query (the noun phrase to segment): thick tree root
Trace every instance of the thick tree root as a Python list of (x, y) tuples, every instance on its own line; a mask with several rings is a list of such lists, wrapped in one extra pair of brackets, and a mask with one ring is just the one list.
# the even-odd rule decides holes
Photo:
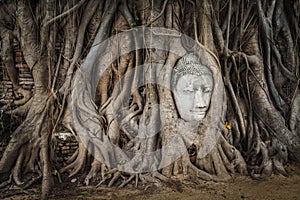
[[(70, 163), (70, 164), (59, 170), (60, 173), (69, 172), (69, 177), (71, 177), (75, 175), (82, 170), (83, 170), (86, 164), (87, 158), (87, 151), (82, 143), (79, 140), (79, 144), (78, 151), (76, 151), (68, 162), (74, 160), (74, 161)], [(76, 155), (76, 160), (75, 158)]]
[(16, 91), (16, 93), (21, 95), (22, 97), (23, 98), (14, 101), (14, 105), (18, 105), (16, 106), (22, 105), (29, 101), (29, 100), (32, 96), (32, 92), (28, 90), (24, 90), (24, 89), (20, 87), (20, 89), (19, 87)]
[[(15, 92), (18, 99), (16, 99), (10, 103), (6, 104), (5, 106), (1, 107), (1, 111), (2, 110), (8, 114), (24, 115), (28, 112), (31, 105), (32, 99), (32, 92), (28, 90), (22, 89), (24, 88), (19, 87)], [(9, 110), (13, 108), (14, 108), (16, 109), (11, 110)], [(14, 107), (18, 107), (16, 108)], [(19, 98), (20, 97), (22, 98)]]
[(267, 146), (261, 140), (258, 146), (258, 152), (256, 152), (256, 155), (252, 155), (253, 160), (257, 155), (257, 154), (261, 153), (261, 162), (259, 166), (255, 165), (256, 166), (250, 166), (248, 167), (250, 172), (251, 177), (257, 180), (261, 180), (271, 176), (273, 173), (277, 173), (282, 175), (284, 176), (288, 176), (288, 174), (284, 168), (284, 164), (286, 163), (288, 159), (287, 150), (286, 146), (282, 145), (278, 140), (274, 139), (273, 140), (273, 144), (271, 147)]
[[(8, 180), (5, 181), (0, 184), (0, 189), (3, 188), (7, 192), (2, 192), (4, 193), (0, 196), (3, 197), (3, 198), (19, 194), (28, 194), (30, 193), (25, 190), (29, 188), (35, 183), (42, 180), (42, 173), (38, 166), (36, 165), (34, 166), (34, 170), (30, 169), (31, 167), (29, 166), (32, 159), (36, 164), (37, 160), (37, 154), (34, 154), (35, 151), (39, 151), (39, 150), (38, 146), (36, 150), (32, 148), (37, 146), (33, 145), (27, 144), (28, 145), (23, 145), (21, 149), (15, 165), (11, 171), (11, 173)], [(24, 168), (24, 163), (29, 164)], [(29, 155), (28, 152), (33, 152)], [(14, 191), (9, 191), (9, 190), (13, 190)]]
[(105, 177), (104, 176), (104, 172), (107, 170), (104, 164), (102, 164), (96, 160), (94, 160), (91, 167), (90, 171), (86, 177), (84, 183), (85, 181), (85, 185), (89, 185), (91, 181), (95, 180), (96, 181), (97, 181), (100, 170), (101, 172), (101, 178)]
[(32, 103), (32, 99), (29, 99), (25, 104), (20, 106), (15, 109), (6, 111), (7, 114), (16, 115), (23, 116), (27, 113), (28, 113), (29, 110)]

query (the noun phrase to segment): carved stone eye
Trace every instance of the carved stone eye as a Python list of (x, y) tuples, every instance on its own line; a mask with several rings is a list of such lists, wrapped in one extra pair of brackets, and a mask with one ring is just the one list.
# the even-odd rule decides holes
[(206, 88), (203, 89), (203, 92), (206, 93), (210, 93), (212, 91), (211, 88), (206, 87)]
[(186, 93), (191, 93), (195, 91), (191, 88), (187, 88), (182, 91)]

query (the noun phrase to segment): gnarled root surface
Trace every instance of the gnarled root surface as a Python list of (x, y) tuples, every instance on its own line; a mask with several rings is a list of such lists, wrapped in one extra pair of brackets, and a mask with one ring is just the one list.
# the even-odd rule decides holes
[(23, 190), (29, 187), (36, 182), (42, 180), (42, 193), (41, 198), (46, 199), (49, 193), (53, 183), (52, 170), (49, 153), (50, 149), (48, 140), (50, 135), (47, 119), (48, 110), (50, 107), (50, 99), (46, 96), (40, 95), (34, 102), (41, 102), (41, 104), (30, 110), (26, 119), (17, 129), (13, 134), (0, 162), (0, 174), (9, 178), (1, 183), (0, 188), (9, 189), (12, 184)]

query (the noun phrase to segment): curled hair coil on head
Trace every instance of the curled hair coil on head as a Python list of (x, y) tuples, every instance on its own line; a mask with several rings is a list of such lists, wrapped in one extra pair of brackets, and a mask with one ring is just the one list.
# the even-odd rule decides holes
[(206, 66), (201, 64), (200, 60), (195, 54), (191, 53), (189, 53), (180, 58), (174, 68), (172, 78), (172, 86), (173, 88), (176, 84), (179, 78), (187, 74), (200, 76), (205, 75), (211, 76), (213, 75), (210, 69)]

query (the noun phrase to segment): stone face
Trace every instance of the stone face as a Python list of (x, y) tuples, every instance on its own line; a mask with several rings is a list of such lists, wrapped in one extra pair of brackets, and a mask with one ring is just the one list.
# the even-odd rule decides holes
[(209, 69), (205, 66), (200, 64), (197, 59), (198, 58), (193, 55), (188, 54), (180, 59), (175, 67), (173, 75), (173, 91), (175, 99), (175, 103), (181, 118), (186, 121), (200, 121), (204, 118), (207, 111), (209, 107), (210, 102), (214, 84), (212, 74)]

